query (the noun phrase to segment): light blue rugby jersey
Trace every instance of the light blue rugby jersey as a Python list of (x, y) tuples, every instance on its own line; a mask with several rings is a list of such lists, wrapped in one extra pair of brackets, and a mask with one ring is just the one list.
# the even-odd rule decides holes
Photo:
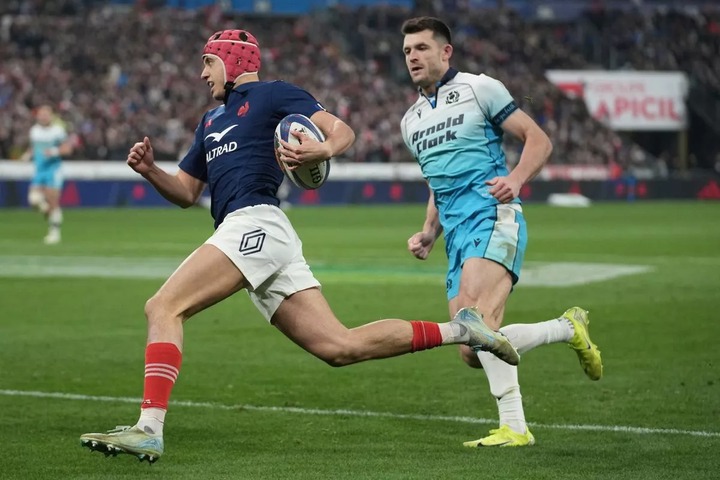
[[(478, 75), (460, 72), (451, 67), (440, 82), (434, 99), (428, 99), (421, 93), (416, 103), (406, 112), (401, 123), (402, 134), (406, 145), (420, 165), (423, 174), (433, 192), (443, 228), (449, 231), (481, 208), (495, 205), (500, 203), (488, 193), (489, 187), (484, 182), (498, 176), (504, 176), (509, 173), (502, 147), (503, 132), (499, 125), (518, 108), (509, 92), (501, 82), (484, 74)], [(513, 203), (521, 202), (517, 198)]]
[(46, 126), (36, 124), (31, 127), (29, 135), (32, 148), (32, 155), (33, 161), (37, 169), (41, 170), (59, 165), (62, 159), (59, 155), (49, 156), (45, 155), (45, 150), (54, 147), (59, 147), (68, 138), (67, 133), (64, 127), (57, 123)]

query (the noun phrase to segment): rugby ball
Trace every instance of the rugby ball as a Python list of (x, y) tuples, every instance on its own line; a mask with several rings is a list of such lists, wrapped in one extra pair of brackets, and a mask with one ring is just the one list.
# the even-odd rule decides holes
[[(281, 139), (293, 145), (297, 145), (301, 143), (299, 139), (289, 132), (296, 131), (307, 134), (310, 137), (320, 142), (324, 142), (325, 138), (320, 129), (306, 116), (299, 114), (290, 114), (281, 120), (275, 129), (274, 142), (276, 150), (280, 145), (279, 139)], [(315, 165), (304, 165), (294, 170), (290, 170), (284, 162), (277, 158), (279, 164), (281, 169), (292, 182), (299, 187), (304, 189), (311, 190), (316, 189), (323, 185), (326, 180), (330, 170), (330, 159)]]

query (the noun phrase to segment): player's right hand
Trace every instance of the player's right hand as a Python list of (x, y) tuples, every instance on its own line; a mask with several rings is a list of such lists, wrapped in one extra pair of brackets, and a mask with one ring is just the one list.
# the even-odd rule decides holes
[(148, 137), (146, 135), (142, 142), (136, 142), (131, 148), (128, 154), (127, 163), (133, 170), (141, 174), (148, 173), (152, 168), (154, 164), (154, 153)]
[(436, 238), (433, 234), (425, 232), (417, 232), (408, 239), (408, 249), (417, 259), (425, 260), (428, 256), (433, 247)]
[(288, 169), (292, 171), (304, 165), (311, 165), (318, 164), (332, 157), (332, 150), (328, 142), (320, 142), (314, 139), (305, 133), (293, 130), (290, 133), (299, 140), (299, 145), (294, 145), (279, 139), (280, 144), (276, 151), (277, 158), (288, 166)]

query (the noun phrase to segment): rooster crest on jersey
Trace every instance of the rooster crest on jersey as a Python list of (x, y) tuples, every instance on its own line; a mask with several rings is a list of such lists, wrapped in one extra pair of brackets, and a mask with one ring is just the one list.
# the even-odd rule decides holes
[[(325, 139), (323, 134), (317, 126), (306, 116), (299, 114), (291, 114), (282, 119), (277, 126), (274, 134), (276, 150), (280, 145), (279, 139), (281, 139), (293, 145), (301, 144), (298, 138), (291, 134), (292, 130), (307, 134), (310, 137), (320, 142), (324, 142)], [(323, 185), (328, 176), (330, 168), (330, 160), (326, 160), (316, 165), (304, 165), (294, 170), (289, 170), (286, 164), (278, 158), (278, 163), (282, 170), (293, 183), (299, 187), (304, 189), (311, 190), (316, 189)]]

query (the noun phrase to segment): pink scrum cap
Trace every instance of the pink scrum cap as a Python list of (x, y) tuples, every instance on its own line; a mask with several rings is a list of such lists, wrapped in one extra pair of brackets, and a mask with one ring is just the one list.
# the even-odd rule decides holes
[(255, 73), (259, 71), (261, 63), (259, 44), (254, 36), (245, 30), (223, 30), (215, 33), (209, 38), (203, 50), (203, 56), (208, 55), (212, 55), (218, 57), (224, 65), (226, 82), (233, 83), (239, 76), (249, 73)]

